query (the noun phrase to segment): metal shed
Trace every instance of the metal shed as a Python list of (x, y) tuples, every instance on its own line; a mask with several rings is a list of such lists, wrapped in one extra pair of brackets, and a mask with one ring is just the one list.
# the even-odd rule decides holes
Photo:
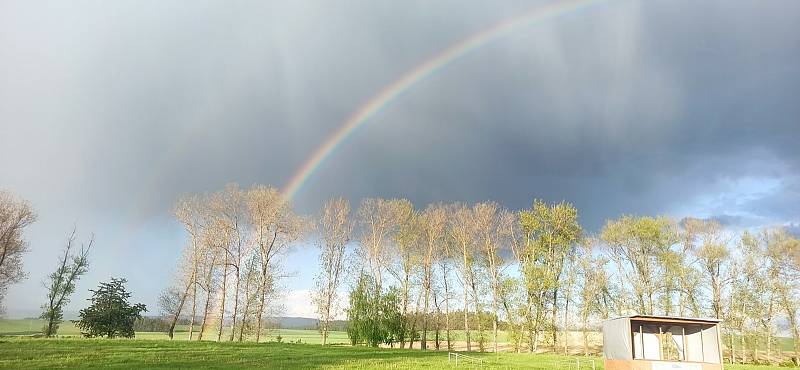
[(606, 370), (722, 370), (722, 352), (719, 327), (720, 320), (714, 319), (684, 318), (678, 317), (636, 315), (608, 320), (603, 323), (603, 347)]

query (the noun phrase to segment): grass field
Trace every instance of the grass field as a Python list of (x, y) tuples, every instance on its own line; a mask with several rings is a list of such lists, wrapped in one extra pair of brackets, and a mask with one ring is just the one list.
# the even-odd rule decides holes
[[(454, 362), (448, 362), (447, 352), (424, 351), (393, 349), (375, 349), (360, 347), (280, 343), (230, 343), (153, 340), (95, 339), (68, 338), (64, 339), (6, 338), (0, 341), (0, 369), (104, 368), (135, 368), (139, 369), (174, 368), (238, 369), (253, 368), (278, 369), (444, 369), (467, 368), (494, 369), (575, 369), (578, 360), (583, 361), (580, 369), (591, 369), (591, 360), (595, 362), (596, 369), (602, 369), (602, 359), (550, 355), (474, 353), (469, 355), (482, 360), (483, 364), (461, 362), (457, 368)], [(726, 370), (749, 370), (770, 369), (764, 366), (725, 365)]]
[[(41, 320), (0, 320), (0, 369), (83, 368), (236, 368), (378, 369), (455, 368), (455, 364), (448, 361), (446, 352), (393, 349), (374, 349), (344, 345), (320, 346), (320, 337), (317, 331), (282, 329), (270, 331), (264, 340), (269, 343), (204, 342), (187, 342), (188, 334), (185, 327), (179, 327), (174, 341), (168, 341), (165, 333), (137, 332), (135, 340), (82, 339), (79, 330), (70, 322), (64, 323), (59, 331), (59, 339), (32, 338), (44, 324)], [(581, 369), (591, 369), (591, 362), (581, 357), (503, 353), (496, 355), (489, 353), (472, 353), (468, 355), (484, 360), (483, 366), (468, 364), (468, 368), (503, 369), (513, 368), (528, 369), (576, 369), (577, 359), (583, 361)], [(345, 332), (332, 332), (328, 343), (339, 344), (349, 343)], [(770, 369), (764, 366), (725, 365), (727, 370), (745, 370)], [(592, 357), (597, 370), (602, 368), (602, 358)], [(782, 347), (790, 348), (792, 340), (783, 340)], [(283, 343), (275, 342), (279, 334)], [(215, 331), (208, 339), (216, 339)], [(453, 335), (459, 337), (463, 333), (457, 332)], [(300, 339), (302, 344), (293, 343)]]
[[(30, 336), (40, 334), (44, 325), (44, 320), (34, 319), (0, 319), (0, 336)], [(263, 341), (276, 341), (279, 334), (283, 342), (295, 342), (300, 339), (304, 343), (321, 344), (321, 335), (315, 330), (276, 329), (264, 332)], [(58, 337), (80, 337), (80, 330), (72, 322), (68, 321), (61, 324), (58, 333)], [(328, 343), (333, 344), (344, 344), (349, 343), (346, 332), (331, 332), (328, 339)], [(136, 339), (169, 339), (166, 333), (158, 332), (136, 332)], [(184, 325), (176, 325), (175, 340), (184, 340), (188, 339), (188, 326)], [(215, 340), (217, 332), (215, 327), (206, 338)], [(230, 332), (226, 330), (223, 334), (223, 337), (229, 336)], [(195, 337), (199, 328), (195, 326)]]

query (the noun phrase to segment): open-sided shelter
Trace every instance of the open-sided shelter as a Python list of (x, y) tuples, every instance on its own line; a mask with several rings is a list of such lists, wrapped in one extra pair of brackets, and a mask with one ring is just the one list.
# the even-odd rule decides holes
[(603, 347), (606, 370), (722, 370), (722, 352), (719, 327), (720, 320), (656, 316), (635, 315), (608, 320), (603, 323)]

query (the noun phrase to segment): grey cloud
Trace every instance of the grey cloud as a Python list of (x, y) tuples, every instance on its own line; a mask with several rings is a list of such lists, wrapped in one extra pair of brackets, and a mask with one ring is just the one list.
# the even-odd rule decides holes
[[(129, 275), (147, 303), (155, 302), (156, 291), (169, 274), (183, 238), (168, 211), (181, 193), (215, 190), (228, 182), (285, 184), (298, 167), (353, 111), (401, 75), (447, 46), (519, 12), (550, 2), (341, 2), (211, 2), (171, 3), (140, 1), (51, 3), (31, 1), (0, 2), (0, 185), (32, 200), (43, 217), (30, 232), (32, 250), (25, 263), (33, 278), (10, 293), (25, 307), (41, 304), (23, 292), (37, 289), (50, 266), (49, 255), (61, 246), (64, 233), (74, 222), (98, 234), (97, 267), (86, 280), (88, 286), (112, 273)], [(407, 196), (420, 206), (428, 202), (496, 200), (513, 210), (528, 206), (533, 198), (574, 201), (588, 230), (597, 230), (606, 220), (624, 213), (648, 214), (697, 211), (754, 226), (763, 223), (798, 223), (800, 148), (797, 144), (800, 88), (800, 4), (789, 1), (638, 2), (618, 0), (520, 28), (472, 52), (415, 85), (372, 118), (339, 148), (312, 177), (295, 200), (300, 211), (314, 213), (324, 199), (341, 194), (355, 201), (365, 196)], [(137, 274), (144, 260), (154, 271)], [(760, 182), (781, 186), (759, 190)]]

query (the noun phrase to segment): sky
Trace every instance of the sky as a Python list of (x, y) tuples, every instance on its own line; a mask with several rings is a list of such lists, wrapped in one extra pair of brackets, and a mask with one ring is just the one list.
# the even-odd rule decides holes
[[(182, 194), (219, 190), (227, 183), (285, 185), (315, 150), (353, 113), (388, 85), (447, 47), (516, 15), (565, 0), (545, 1), (233, 1), (0, 1), (0, 188), (30, 201), (40, 218), (24, 232), (30, 248), (23, 261), (29, 278), (10, 288), (5, 302), (9, 316), (36, 316), (44, 299), (43, 279), (55, 268), (56, 256), (74, 226), (80, 242), (95, 234), (90, 272), (82, 279), (67, 311), (83, 308), (88, 290), (112, 276), (127, 278), (135, 299), (156, 312), (157, 294), (168, 285), (186, 238), (170, 211)], [(370, 119), (328, 157), (293, 199), (297, 212), (314, 215), (325, 200), (340, 195), (356, 203), (364, 197), (406, 197), (420, 207), (431, 202), (495, 200), (509, 209), (528, 208), (534, 198), (574, 203), (586, 231), (598, 231), (607, 220), (624, 214), (714, 217), (735, 230), (781, 225), (800, 231), (800, 2), (789, 0), (716, 1), (678, 0), (608, 0), (514, 28), (414, 84)], [(286, 258), (287, 270), (296, 272), (286, 282), (285, 315), (313, 316), (307, 296), (315, 275), (316, 253), (312, 246), (300, 245)]]

